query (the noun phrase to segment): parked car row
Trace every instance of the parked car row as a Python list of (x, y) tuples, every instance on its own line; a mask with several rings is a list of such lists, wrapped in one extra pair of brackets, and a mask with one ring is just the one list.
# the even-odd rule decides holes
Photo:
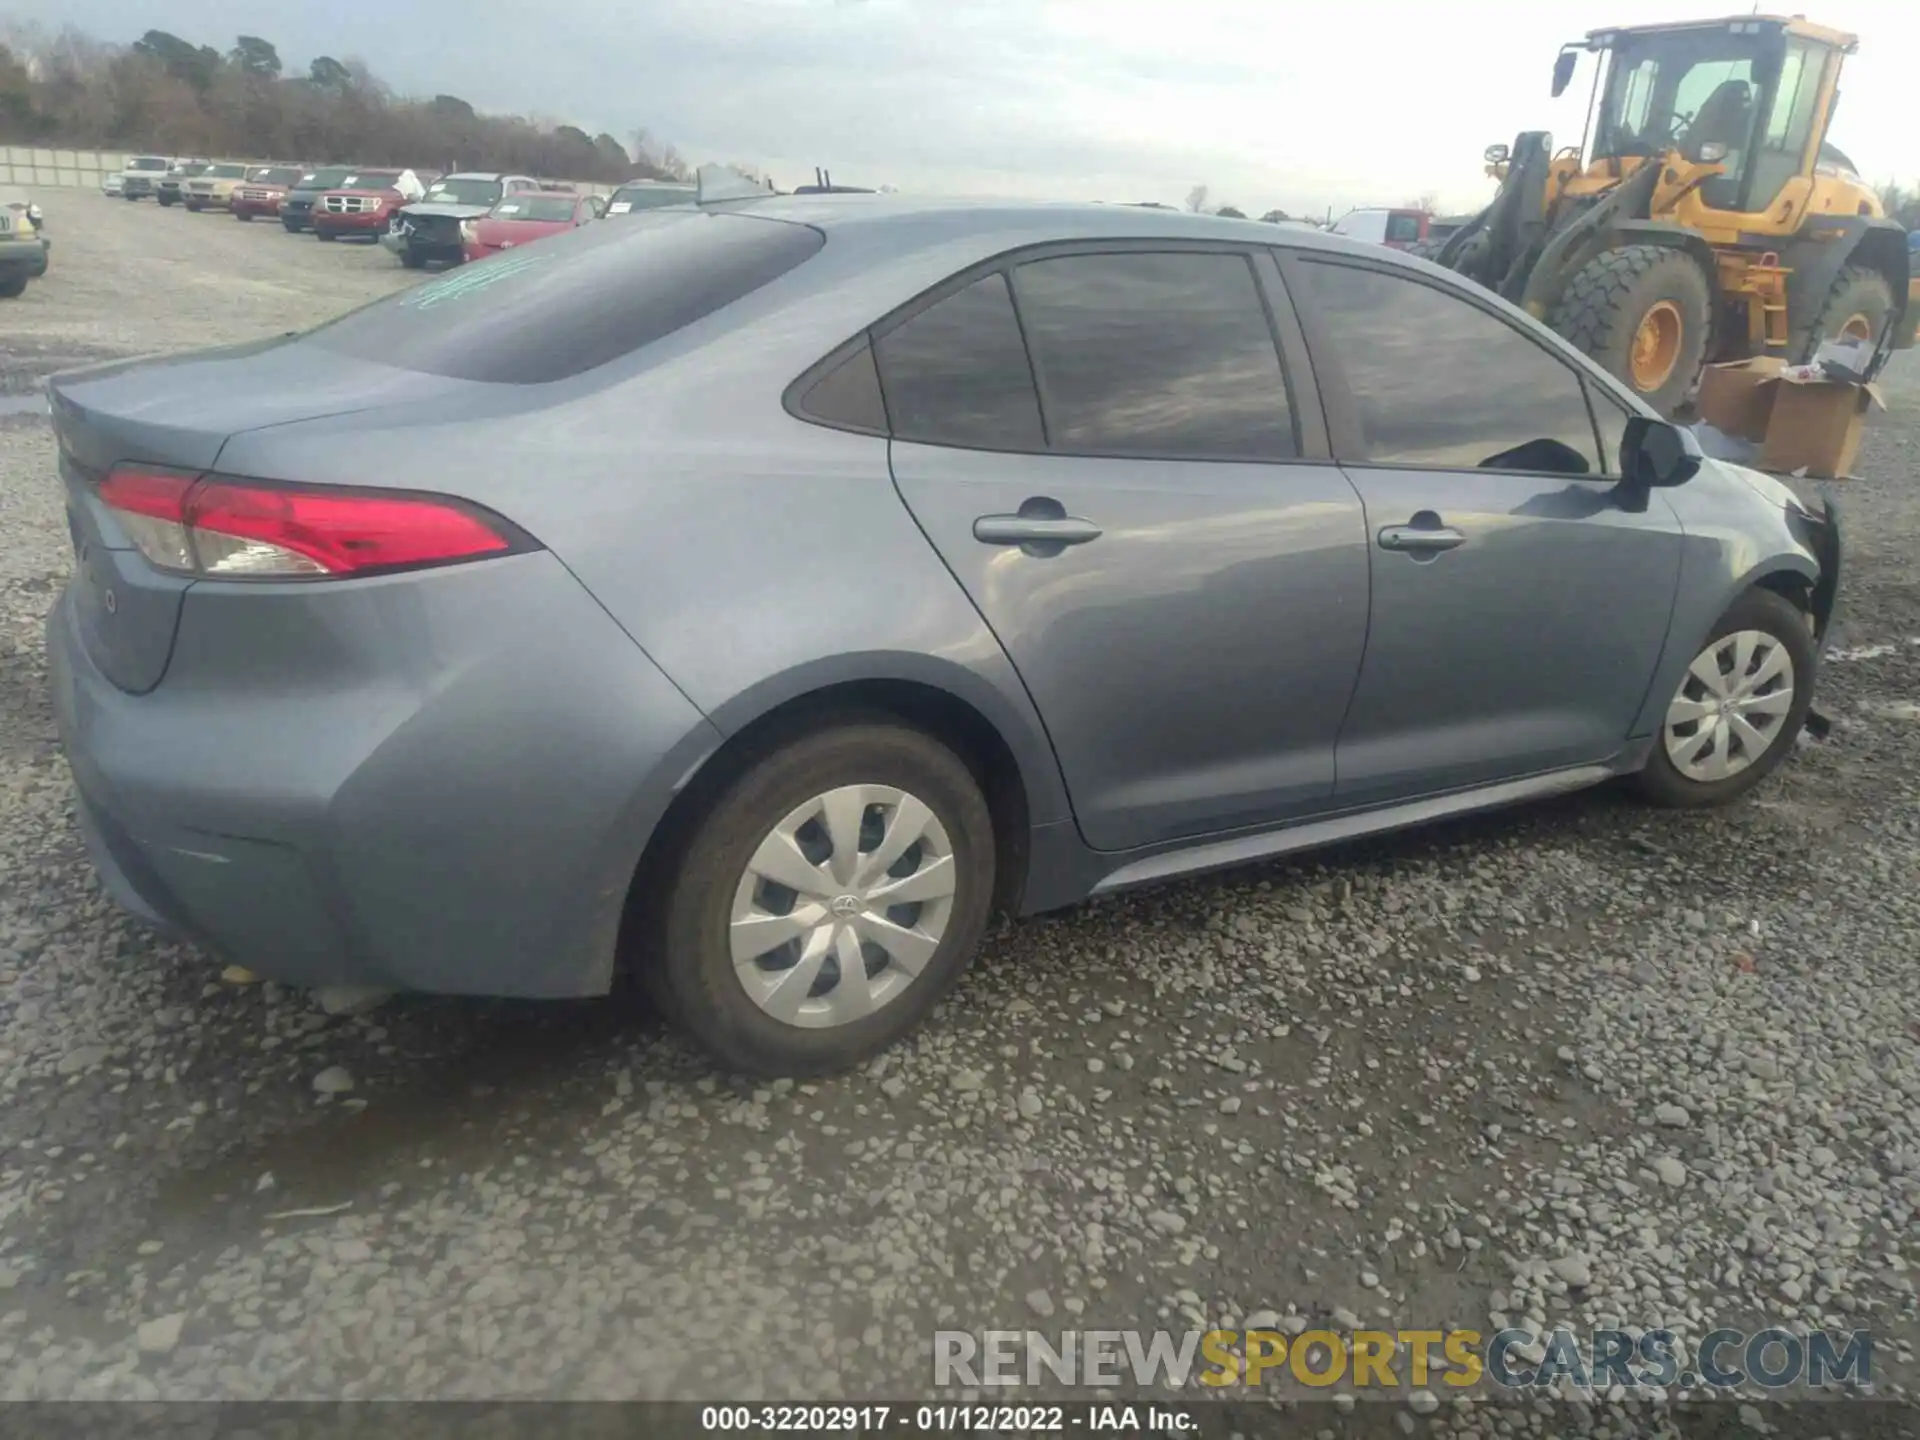
[(243, 223), (273, 217), (289, 234), (310, 233), (324, 243), (356, 238), (383, 245), (411, 270), (435, 263), (455, 265), (494, 254), (602, 218), (692, 201), (697, 191), (691, 182), (635, 180), (605, 199), (566, 183), (500, 172), (422, 173), (410, 168), (268, 164), (157, 156), (135, 156), (102, 188), (133, 202), (150, 195), (166, 208), (178, 202), (190, 211), (224, 210)]

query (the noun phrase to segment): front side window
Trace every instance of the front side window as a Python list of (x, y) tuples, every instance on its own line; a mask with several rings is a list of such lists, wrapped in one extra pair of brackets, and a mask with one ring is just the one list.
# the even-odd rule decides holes
[(1038, 450), (1046, 445), (1033, 378), (1004, 274), (991, 274), (928, 307), (877, 337), (873, 347), (893, 433), (900, 439), (979, 448)]
[(1580, 475), (1604, 473), (1582, 379), (1568, 364), (1509, 323), (1432, 285), (1369, 269), (1309, 259), (1298, 266), (1305, 295), (1320, 316), (1326, 356), (1316, 355), (1316, 367), (1342, 371), (1354, 400), (1367, 462), (1441, 469), (1493, 468)]
[(1014, 270), (1015, 292), (1042, 393), (1047, 429), (1053, 448), (1085, 453), (1149, 455), (1179, 458), (1287, 458), (1299, 454), (1275, 340), (1249, 259), (1241, 254), (1174, 252), (1082, 255), (1032, 261)]

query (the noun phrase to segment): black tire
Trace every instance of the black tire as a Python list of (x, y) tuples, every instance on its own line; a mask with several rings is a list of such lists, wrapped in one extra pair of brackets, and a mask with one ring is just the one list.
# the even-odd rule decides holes
[(170, 208), (176, 201), (163, 196), (158, 196), (157, 203), (163, 208)]
[(138, 201), (140, 197), (134, 194), (123, 194), (122, 198), (130, 203), (134, 203)]
[(283, 219), (281, 223), (285, 231), (290, 234), (300, 234), (304, 227), (296, 222), (291, 222)]
[(420, 253), (410, 249), (405, 249), (400, 252), (400, 260), (404, 268), (413, 269), (422, 269), (426, 263), (424, 258)]
[[(1713, 286), (1701, 266), (1683, 251), (1666, 246), (1632, 245), (1601, 253), (1580, 270), (1569, 283), (1553, 313), (1551, 327), (1617, 377), (1663, 415), (1670, 416), (1694, 389), (1706, 362), (1712, 338)], [(1649, 390), (1635, 383), (1631, 361), (1633, 342), (1643, 319), (1662, 301), (1676, 307), (1680, 317), (1679, 349), (1666, 378)]]
[(316, 228), (314, 232), (315, 238), (319, 241), (325, 243), (334, 242), (337, 238), (336, 234)]
[[(1768, 733), (1769, 743), (1760, 758), (1739, 772), (1719, 781), (1705, 782), (1682, 775), (1668, 754), (1666, 718), (1663, 714), (1650, 759), (1635, 779), (1639, 791), (1652, 802), (1672, 808), (1709, 808), (1728, 804), (1754, 788), (1792, 752), (1812, 699), (1816, 665), (1813, 641), (1807, 616), (1779, 594), (1760, 588), (1747, 591), (1722, 617), (1699, 648), (1704, 651), (1717, 641), (1741, 631), (1763, 631), (1784, 649), (1793, 666), (1793, 694), (1788, 709)], [(1690, 679), (1682, 684), (1698, 688)]]
[(185, 209), (190, 213), (199, 213), (204, 207), (199, 203), (191, 201), (184, 202)]
[[(977, 781), (960, 758), (922, 733), (882, 718), (851, 717), (784, 744), (757, 761), (722, 789), (676, 848), (680, 858), (651, 900), (651, 938), (642, 978), (655, 1000), (718, 1060), (738, 1072), (775, 1077), (798, 1077), (839, 1071), (858, 1064), (915, 1029), (970, 965), (989, 920), (997, 858), (991, 817)], [(925, 803), (948, 834), (955, 864), (955, 889), (946, 927), (933, 954), (903, 992), (867, 1016), (831, 1027), (805, 1028), (775, 1018), (757, 1006), (736, 975), (728, 937), (734, 893), (755, 849), (790, 811), (837, 787), (862, 783), (892, 785)]]
[(12, 299), (21, 297), (25, 293), (28, 283), (28, 278), (24, 276), (18, 276), (4, 280), (0, 280), (0, 299)]
[(1849, 320), (1857, 315), (1868, 321), (1872, 339), (1876, 340), (1895, 307), (1893, 291), (1885, 276), (1876, 270), (1861, 266), (1846, 266), (1837, 276), (1801, 349), (1800, 361), (1808, 361), (1821, 342), (1836, 337)]
[(252, 212), (236, 212), (233, 213), (235, 219), (244, 223), (250, 223), (256, 218)]

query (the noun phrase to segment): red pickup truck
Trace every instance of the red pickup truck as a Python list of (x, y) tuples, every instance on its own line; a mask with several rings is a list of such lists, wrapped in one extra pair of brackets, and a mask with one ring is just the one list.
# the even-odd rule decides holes
[(422, 196), (425, 188), (413, 170), (362, 170), (355, 177), (352, 187), (324, 191), (315, 199), (309, 220), (318, 240), (330, 242), (346, 236), (359, 236), (375, 243), (388, 228), (394, 212)]

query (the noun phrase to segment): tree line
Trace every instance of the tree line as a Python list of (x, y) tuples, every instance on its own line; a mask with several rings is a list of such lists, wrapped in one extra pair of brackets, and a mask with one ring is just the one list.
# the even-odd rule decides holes
[(398, 95), (357, 57), (319, 55), (301, 72), (289, 72), (273, 42), (243, 34), (225, 51), (152, 29), (127, 46), (102, 42), (69, 27), (50, 34), (30, 26), (0, 29), (0, 143), (313, 163), (361, 163), (433, 169), (483, 168), (610, 184), (635, 177), (683, 178), (688, 168), (670, 146), (657, 145), (643, 129), (623, 141), (608, 133), (592, 135), (573, 125), (531, 116), (483, 114), (462, 98), (445, 93), (423, 98)]

